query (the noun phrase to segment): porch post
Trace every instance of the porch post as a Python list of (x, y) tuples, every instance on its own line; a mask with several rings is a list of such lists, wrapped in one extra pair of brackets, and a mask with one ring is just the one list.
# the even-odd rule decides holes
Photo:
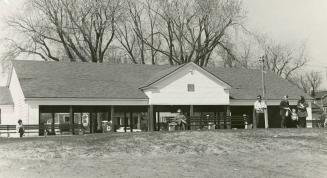
[(130, 131), (133, 132), (134, 123), (133, 116), (133, 112), (130, 112)]
[(127, 119), (127, 114), (125, 110), (124, 115), (124, 131), (127, 132), (127, 128), (126, 128), (128, 123), (126, 122), (128, 122)]
[(109, 105), (107, 108), (107, 116), (106, 114), (107, 118), (108, 123), (111, 119), (111, 113), (110, 115), (111, 111), (111, 107)]
[(194, 106), (192, 105), (190, 105), (190, 117), (194, 116)]
[(157, 114), (157, 118), (156, 122), (157, 128), (156, 126), (156, 131), (160, 131), (160, 112), (156, 112)]
[(265, 108), (264, 111), (264, 115), (265, 123), (265, 127), (266, 129), (269, 128), (268, 117), (268, 105), (266, 110)]
[(115, 132), (116, 130), (116, 126), (117, 122), (116, 124), (117, 120), (115, 119), (114, 118), (114, 106), (110, 106), (110, 118), (112, 122), (112, 132)]
[(313, 128), (313, 124), (312, 111), (312, 103), (310, 100), (308, 103), (308, 107), (306, 108), (308, 115), (306, 118), (306, 128)]
[(141, 115), (142, 114), (138, 113), (137, 124), (137, 129), (141, 129)]
[(148, 108), (148, 131), (153, 131), (154, 129), (154, 114), (153, 110), (154, 112), (153, 105), (150, 105)]
[(227, 115), (226, 120), (229, 116), (229, 122), (225, 122), (225, 123), (229, 123), (230, 124), (226, 124), (226, 128), (229, 129), (231, 128), (231, 116), (230, 105), (227, 105), (226, 108), (226, 117)]
[(51, 131), (53, 133), (55, 133), (55, 113), (54, 112), (50, 113), (52, 114), (52, 118)]
[(253, 110), (253, 127), (252, 125), (253, 129), (256, 129), (257, 128), (256, 117), (256, 113), (254, 107)]
[(71, 120), (71, 124), (72, 134), (74, 135), (75, 134), (74, 129), (74, 120), (73, 107), (71, 106), (69, 106), (69, 111)]
[(191, 130), (191, 122), (190, 124), (191, 120), (191, 117), (195, 116), (194, 115), (194, 106), (192, 105), (190, 105), (190, 116), (188, 120), (187, 119), (188, 130)]

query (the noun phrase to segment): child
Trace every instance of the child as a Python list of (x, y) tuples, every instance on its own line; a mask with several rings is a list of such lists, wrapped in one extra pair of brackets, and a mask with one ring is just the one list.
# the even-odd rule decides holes
[(20, 136), (21, 138), (24, 134), (24, 127), (22, 123), (22, 120), (20, 119), (19, 118), (18, 123), (16, 127), (17, 132), (21, 135)]
[(296, 111), (297, 110), (293, 108), (291, 113), (291, 117), (292, 121), (294, 124), (294, 126), (295, 124), (297, 128), (299, 128), (298, 121), (298, 115)]

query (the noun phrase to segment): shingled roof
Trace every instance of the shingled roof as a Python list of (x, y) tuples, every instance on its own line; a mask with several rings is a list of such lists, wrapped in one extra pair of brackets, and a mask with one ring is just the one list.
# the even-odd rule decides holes
[(9, 88), (5, 87), (0, 87), (0, 105), (9, 105), (13, 104), (13, 102), (12, 97), (10, 93)]
[[(161, 65), (114, 64), (77, 63), (59, 62), (20, 61), (13, 61), (13, 65), (18, 77), (24, 94), (26, 98), (92, 98), (115, 99), (147, 99), (147, 97), (139, 88), (142, 86), (146, 86), (149, 82), (157, 80), (179, 68), (175, 66)], [(230, 93), (231, 99), (255, 99), (258, 93), (261, 93), (261, 71), (257, 70), (222, 68), (204, 68), (209, 72), (232, 86)], [(267, 99), (279, 99), (284, 95), (289, 95), (289, 99), (298, 99), (300, 95), (304, 95), (307, 99), (311, 98), (295, 86), (285, 80), (280, 78), (272, 73), (267, 73), (266, 77)]]

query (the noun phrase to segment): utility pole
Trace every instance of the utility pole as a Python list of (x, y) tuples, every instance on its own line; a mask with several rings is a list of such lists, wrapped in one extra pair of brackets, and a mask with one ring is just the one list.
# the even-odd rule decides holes
[(261, 66), (262, 80), (262, 98), (265, 99), (265, 83), (264, 68), (265, 56), (261, 56), (259, 62), (261, 62)]
[[(267, 103), (265, 99), (266, 95), (265, 97), (266, 93), (265, 88), (265, 73), (264, 68), (265, 56), (261, 56), (259, 60), (260, 63), (261, 61), (261, 65), (262, 81), (262, 98), (263, 100), (266, 104), (267, 105)], [(268, 122), (268, 105), (267, 108), (267, 109), (264, 110), (265, 127), (266, 128), (268, 128), (269, 127)]]

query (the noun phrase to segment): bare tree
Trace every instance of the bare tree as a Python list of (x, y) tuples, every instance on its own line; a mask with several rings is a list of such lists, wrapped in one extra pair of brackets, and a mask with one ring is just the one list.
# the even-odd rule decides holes
[(305, 76), (307, 80), (309, 85), (310, 85), (311, 93), (309, 94), (314, 97), (316, 92), (319, 88), (322, 82), (322, 77), (319, 72), (315, 71), (311, 71), (307, 73), (306, 74)]
[(309, 94), (310, 90), (310, 83), (308, 81), (306, 76), (304, 75), (306, 74), (301, 74), (303, 75), (299, 75), (294, 77), (289, 78), (290, 83), (291, 82), (299, 88), (303, 90), (304, 92)]
[[(228, 29), (240, 23), (244, 16), (241, 3), (239, 1), (231, 0), (207, 0), (203, 1), (197, 0), (166, 0), (162, 1), (157, 0), (152, 2), (148, 7), (157, 17), (157, 23), (153, 23), (153, 30), (150, 34), (150, 38), (139, 33), (138, 36), (151, 50), (160, 53), (168, 59), (168, 63), (172, 65), (186, 63), (192, 61), (202, 66), (206, 66), (214, 49), (219, 47), (228, 50), (224, 43), (226, 34), (228, 33)], [(153, 38), (158, 38), (162, 40), (161, 45), (154, 45)]]
[(314, 97), (316, 92), (319, 88), (322, 83), (322, 77), (320, 73), (316, 71), (308, 71), (306, 72), (302, 72), (302, 74), (292, 76), (289, 80), (303, 90), (304, 92), (309, 94)]
[[(13, 50), (15, 54), (23, 53), (40, 55), (41, 59), (59, 61), (63, 58), (67, 58), (71, 61), (96, 62), (103, 62), (107, 51), (114, 38), (116, 21), (120, 19), (121, 3), (117, 0), (33, 0), (27, 1), (29, 9), (27, 9), (24, 15), (12, 17), (8, 19), (8, 25), (25, 36), (26, 40), (20, 41), (11, 39)], [(64, 57), (60, 55), (65, 54)]]
[(279, 76), (284, 77), (282, 78), (288, 79), (290, 78), (292, 74), (301, 68), (307, 63), (308, 59), (306, 55), (305, 46), (304, 44), (297, 48), (296, 47), (292, 47), (278, 43), (277, 43), (272, 40), (271, 40), (265, 36), (257, 36), (258, 44), (263, 54), (265, 67), (266, 69), (275, 73)]

